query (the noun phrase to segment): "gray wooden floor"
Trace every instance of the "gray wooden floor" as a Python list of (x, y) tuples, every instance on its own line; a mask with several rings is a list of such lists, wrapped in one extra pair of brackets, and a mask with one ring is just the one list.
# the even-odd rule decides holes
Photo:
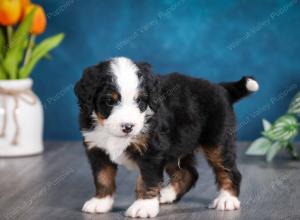
[[(134, 200), (134, 192), (136, 173), (130, 172), (123, 168), (119, 169), (117, 184), (118, 188), (117, 193), (115, 207), (111, 213), (99, 215), (84, 214), (80, 210), (84, 202), (92, 196), (94, 191), (90, 169), (81, 144), (77, 142), (53, 143), (46, 143), (46, 152), (42, 155), (16, 159), (6, 159), (0, 158), (0, 220), (27, 219), (33, 220), (48, 219), (123, 219), (123, 214), (126, 209)], [(217, 195), (212, 174), (205, 161), (200, 155), (198, 161), (199, 178), (197, 186), (192, 190), (178, 204), (162, 206), (158, 219), (244, 219), (300, 219), (300, 162), (289, 161), (289, 156), (283, 153), (271, 164), (266, 164), (263, 159), (243, 156), (248, 143), (241, 143), (238, 148), (239, 152), (239, 167), (243, 175), (243, 181), (240, 198), (242, 206), (240, 211), (225, 212), (206, 209), (209, 202)]]

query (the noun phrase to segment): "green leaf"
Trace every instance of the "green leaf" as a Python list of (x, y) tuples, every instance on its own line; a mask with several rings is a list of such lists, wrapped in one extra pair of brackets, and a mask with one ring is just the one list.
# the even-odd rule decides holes
[(3, 67), (1, 61), (0, 62), (0, 80), (4, 80), (7, 79), (7, 75), (4, 68)]
[(298, 92), (294, 97), (292, 100), (292, 101), (289, 107), (288, 112), (290, 114), (295, 114), (299, 116), (300, 116), (300, 92)]
[(269, 130), (272, 126), (272, 124), (268, 121), (265, 119), (262, 120), (264, 131), (265, 131)]
[(299, 157), (298, 153), (295, 148), (292, 144), (293, 143), (288, 143), (286, 148), (289, 153), (292, 157), (293, 159), (298, 160), (299, 160)]
[(0, 80), (3, 80), (8, 78), (5, 70), (2, 63), (3, 63), (4, 54), (5, 40), (5, 34), (3, 28), (0, 28)]
[(266, 138), (262, 137), (260, 138), (259, 138), (252, 143), (246, 152), (246, 155), (265, 155), (271, 146), (271, 141)]
[(276, 142), (272, 144), (267, 153), (267, 154), (266, 158), (268, 162), (271, 162), (278, 152), (283, 148), (285, 147), (279, 142)]
[(298, 125), (297, 118), (293, 115), (284, 115), (275, 121), (273, 125), (269, 130), (262, 132), (263, 136), (264, 136), (274, 141), (286, 142), (290, 141), (295, 138), (298, 133)]
[(1, 63), (4, 57), (4, 53), (5, 41), (5, 34), (3, 28), (0, 28), (0, 61)]
[(50, 53), (45, 54), (42, 58), (48, 60), (52, 60), (53, 57), (52, 57)]
[(54, 36), (46, 39), (36, 46), (32, 53), (32, 54), (27, 64), (20, 69), (20, 78), (25, 78), (29, 76), (33, 69), (40, 59), (44, 57), (48, 52), (56, 47), (60, 44), (64, 37), (64, 34), (58, 34)]
[(11, 41), (11, 45), (9, 45), (6, 55), (3, 62), (3, 65), (5, 69), (8, 73), (11, 79), (16, 79), (17, 77), (19, 65), (21, 62), (23, 58), (23, 54), (26, 46), (26, 42), (28, 38), (28, 34), (32, 23), (33, 16), (36, 10), (32, 10), (26, 17), (20, 25), (14, 34)]

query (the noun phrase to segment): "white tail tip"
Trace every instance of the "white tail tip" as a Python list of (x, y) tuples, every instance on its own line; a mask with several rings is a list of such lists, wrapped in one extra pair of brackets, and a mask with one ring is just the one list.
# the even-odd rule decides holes
[(246, 83), (246, 87), (248, 91), (254, 92), (259, 90), (259, 84), (257, 83), (258, 82), (250, 78), (248, 78)]

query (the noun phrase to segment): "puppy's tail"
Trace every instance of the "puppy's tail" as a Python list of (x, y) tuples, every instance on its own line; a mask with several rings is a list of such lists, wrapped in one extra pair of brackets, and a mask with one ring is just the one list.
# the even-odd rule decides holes
[(221, 83), (219, 84), (222, 86), (228, 91), (230, 100), (232, 103), (236, 102), (240, 99), (249, 95), (259, 90), (259, 85), (256, 80), (252, 77), (248, 76), (245, 76), (240, 79), (240, 80), (235, 82)]

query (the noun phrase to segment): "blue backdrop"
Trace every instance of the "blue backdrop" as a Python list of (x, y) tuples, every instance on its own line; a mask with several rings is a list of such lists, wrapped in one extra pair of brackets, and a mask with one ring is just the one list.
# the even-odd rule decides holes
[(111, 0), (107, 1), (93, 0), (40, 0), (35, 2), (44, 5), (48, 18), (48, 27), (45, 36), (49, 36), (59, 32), (63, 32), (67, 35), (61, 46), (52, 52), (53, 60), (40, 63), (33, 73), (35, 83), (34, 88), (44, 104), (45, 116), (45, 139), (80, 139), (77, 120), (78, 110), (73, 92), (73, 85), (80, 78), (83, 68), (114, 56), (126, 56), (136, 60), (145, 60), (152, 64), (155, 71), (161, 73), (179, 71), (193, 76), (206, 78), (214, 82), (237, 80), (243, 75), (248, 74), (255, 76), (261, 85), (261, 90), (250, 98), (245, 99), (236, 105), (239, 124), (238, 128), (240, 140), (251, 140), (259, 135), (261, 128), (261, 118), (273, 119), (285, 112), (290, 99), (300, 88), (300, 0), (274, 0), (232, 1), (224, 0), (220, 1), (178, 0), (145, 0)]

